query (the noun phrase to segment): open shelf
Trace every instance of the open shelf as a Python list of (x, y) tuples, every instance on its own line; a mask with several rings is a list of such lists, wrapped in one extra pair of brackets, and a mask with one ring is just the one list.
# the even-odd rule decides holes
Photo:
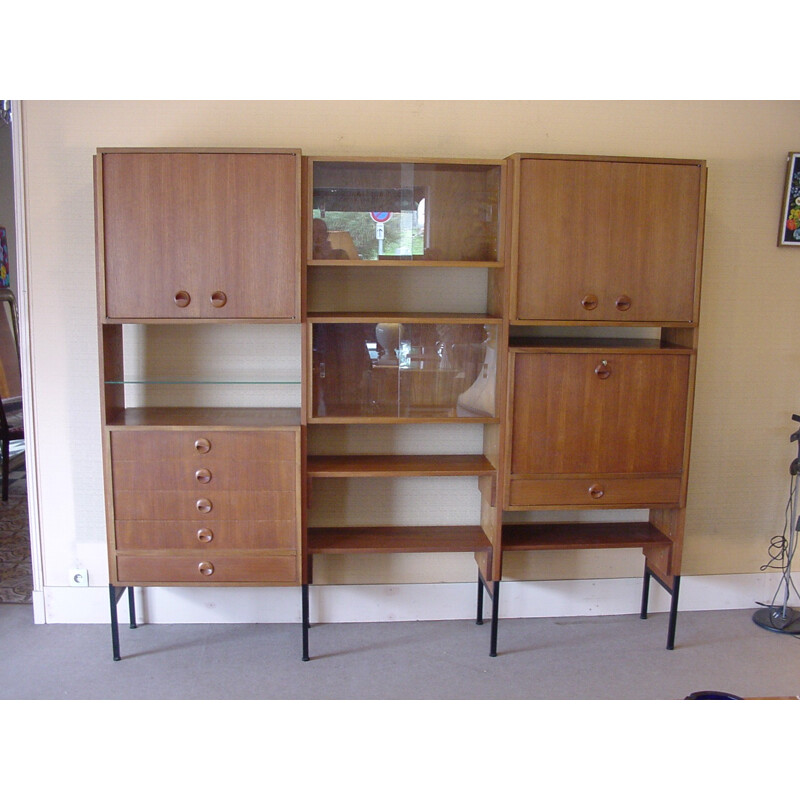
[(647, 522), (623, 522), (619, 523), (524, 523), (502, 524), (502, 545), (504, 551), (632, 548), (659, 545), (668, 546), (672, 541), (655, 526)]
[(257, 408), (209, 407), (133, 407), (108, 411), (106, 427), (213, 427), (262, 428), (300, 425), (300, 409), (291, 407)]
[(459, 526), (364, 527), (329, 527), (308, 529), (308, 554), (387, 553), (487, 552), (491, 551), (491, 544), (481, 526)]
[(421, 477), (452, 476), (480, 476), (493, 475), (495, 470), (490, 461), (483, 455), (342, 455), (338, 456), (308, 456), (307, 471), (309, 476), (322, 478), (361, 477)]

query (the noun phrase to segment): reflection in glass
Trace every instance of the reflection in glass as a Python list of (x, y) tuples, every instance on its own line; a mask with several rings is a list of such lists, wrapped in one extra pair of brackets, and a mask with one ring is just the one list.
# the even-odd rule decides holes
[(463, 418), (495, 417), (496, 343), (496, 325), (395, 322), (317, 323), (313, 325), (313, 354), (312, 417)]
[(313, 238), (312, 259), (317, 260), (408, 260), (496, 262), (498, 258), (500, 167), (495, 164), (448, 164), (313, 161)]

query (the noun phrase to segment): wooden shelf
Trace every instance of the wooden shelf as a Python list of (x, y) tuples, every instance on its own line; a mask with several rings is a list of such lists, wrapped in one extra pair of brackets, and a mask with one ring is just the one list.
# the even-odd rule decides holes
[(483, 455), (341, 455), (337, 456), (308, 456), (307, 472), (310, 477), (324, 478), (351, 477), (426, 477), (449, 476), (482, 476), (493, 475), (495, 471), (490, 461)]
[(686, 351), (691, 352), (692, 348), (669, 343), (659, 339), (649, 338), (622, 338), (600, 337), (596, 338), (584, 337), (515, 337), (510, 338), (509, 348), (516, 349), (566, 353), (596, 352), (600, 353), (609, 351), (620, 352), (649, 353), (660, 353), (666, 351)]
[(108, 412), (106, 427), (182, 427), (259, 428), (293, 426), (300, 426), (300, 408), (243, 408), (223, 407), (219, 408), (173, 407), (139, 407), (133, 408), (116, 409)]
[(491, 551), (491, 545), (481, 526), (416, 526), (412, 527), (358, 527), (308, 528), (308, 554), (391, 553), (482, 552)]
[(672, 543), (669, 538), (653, 525), (647, 522), (627, 522), (622, 523), (524, 523), (504, 524), (502, 528), (502, 546), (504, 551), (633, 548), (655, 545), (667, 546)]

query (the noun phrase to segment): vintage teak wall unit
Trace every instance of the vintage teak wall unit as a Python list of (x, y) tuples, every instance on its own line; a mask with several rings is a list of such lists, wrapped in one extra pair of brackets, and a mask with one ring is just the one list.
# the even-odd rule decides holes
[[(642, 616), (652, 575), (672, 594), (667, 647), (673, 647), (680, 572), (696, 353), (706, 169), (700, 161), (519, 154), (502, 160), (458, 160), (301, 157), (299, 150), (205, 150), (101, 149), (95, 157), (103, 431), (114, 658), (120, 658), (116, 606), (126, 586), (134, 623), (133, 586), (294, 585), (301, 587), (303, 660), (309, 660), (309, 609), (315, 557), (327, 554), (472, 553), (478, 565), (477, 623), (482, 623), (484, 592), (492, 599), (490, 655), (497, 653), (498, 611), (504, 551), (575, 548), (642, 548), (646, 559)], [(203, 374), (204, 362), (187, 357), (184, 375), (148, 375), (149, 357), (126, 352), (154, 328), (170, 330), (229, 323), (302, 323), (302, 397), (297, 408), (235, 402), (252, 385), (284, 380), (263, 371), (233, 382), (233, 402), (211, 407), (190, 390), (186, 402), (154, 403), (146, 391), (157, 383), (227, 385), (225, 375)], [(379, 521), (355, 525), (325, 506), (324, 482), (333, 479), (433, 480), (455, 477), (474, 484), (476, 516), (469, 524), (395, 524)], [(482, 433), (482, 447), (444, 454), (413, 449), (426, 424)], [(646, 522), (538, 523), (538, 511), (644, 508)], [(458, 297), (462, 283), (482, 283), (479, 302)]]

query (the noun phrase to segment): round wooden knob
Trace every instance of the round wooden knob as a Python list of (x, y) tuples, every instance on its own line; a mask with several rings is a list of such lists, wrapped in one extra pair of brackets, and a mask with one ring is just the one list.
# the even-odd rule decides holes
[(630, 309), (632, 302), (630, 297), (626, 295), (621, 295), (616, 299), (615, 304), (617, 310), (622, 311), (626, 311)]
[(582, 307), (586, 310), (593, 310), (597, 308), (598, 302), (598, 297), (592, 294), (588, 294), (581, 301)]
[(214, 565), (210, 562), (203, 561), (198, 565), (198, 569), (201, 574), (205, 576), (211, 576), (214, 572)]
[(603, 359), (597, 366), (594, 370), (599, 379), (604, 380), (609, 378), (611, 374), (611, 371), (607, 361)]
[(212, 306), (216, 308), (220, 308), (226, 305), (227, 301), (227, 297), (225, 293), (221, 290), (217, 290), (211, 294), (210, 300)]
[(196, 507), (199, 512), (204, 513), (208, 513), (212, 510), (213, 506), (210, 500), (206, 498), (201, 498), (196, 501)]
[(173, 299), (176, 306), (183, 308), (189, 305), (191, 298), (188, 292), (184, 290), (179, 290), (181, 291), (176, 292)]
[(599, 484), (592, 484), (589, 488), (589, 495), (594, 499), (601, 499), (604, 495), (604, 488)]
[(195, 477), (198, 483), (205, 484), (209, 483), (212, 477), (210, 470), (204, 468), (200, 468), (195, 473)]
[(201, 454), (205, 454), (209, 452), (211, 448), (211, 444), (210, 441), (204, 438), (200, 438), (194, 442), (195, 451)]
[(200, 542), (205, 543), (211, 542), (213, 539), (213, 533), (211, 529), (205, 528), (201, 528), (197, 530), (197, 538)]

